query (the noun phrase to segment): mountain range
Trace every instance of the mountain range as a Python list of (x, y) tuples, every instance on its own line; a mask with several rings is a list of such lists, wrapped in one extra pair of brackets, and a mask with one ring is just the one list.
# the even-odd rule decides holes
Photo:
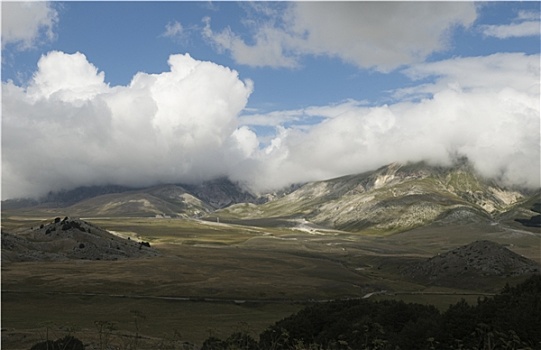
[(256, 195), (230, 180), (222, 178), (196, 185), (162, 185), (138, 189), (119, 186), (102, 186), (86, 187), (50, 194), (38, 200), (10, 200), (2, 202), (2, 212), (52, 213), (61, 208), (61, 212), (74, 217), (88, 217), (143, 216), (193, 218), (260, 225), (287, 226), (299, 226), (369, 233), (388, 233), (399, 232), (430, 224), (485, 223), (505, 222), (509, 224), (535, 228), (539, 226), (536, 215), (539, 211), (541, 190), (505, 187), (497, 181), (480, 177), (466, 160), (451, 167), (433, 166), (426, 163), (400, 164), (394, 163), (370, 172), (292, 186), (279, 192)]

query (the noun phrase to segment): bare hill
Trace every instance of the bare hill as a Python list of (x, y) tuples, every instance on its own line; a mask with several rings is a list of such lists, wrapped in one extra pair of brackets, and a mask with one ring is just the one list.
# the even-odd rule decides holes
[(155, 256), (159, 253), (146, 242), (139, 242), (123, 239), (85, 221), (65, 217), (62, 221), (59, 217), (47, 224), (43, 224), (39, 228), (35, 228), (15, 234), (2, 231), (1, 237), (2, 261), (30, 261), (53, 260), (81, 259), (88, 260), (112, 260), (150, 256)]
[(486, 240), (480, 240), (433, 257), (427, 260), (410, 267), (405, 268), (404, 274), (415, 279), (425, 282), (442, 285), (451, 284), (460, 279), (465, 278), (485, 277), (489, 276), (502, 277), (516, 276), (536, 274), (540, 273), (541, 267), (533, 261), (513, 252), (501, 244)]

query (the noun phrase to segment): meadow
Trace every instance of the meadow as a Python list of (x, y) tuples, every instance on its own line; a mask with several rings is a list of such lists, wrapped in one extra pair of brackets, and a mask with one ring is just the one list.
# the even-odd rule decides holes
[[(514, 249), (530, 258), (539, 259), (539, 236), (486, 226), (431, 227), (389, 236), (374, 236), (327, 230), (314, 230), (301, 227), (251, 226), (197, 220), (140, 218), (82, 218), (121, 237), (147, 241), (161, 253), (157, 257), (108, 261), (2, 262), (2, 349), (27, 349), (36, 341), (72, 334), (89, 342), (96, 342), (100, 335), (97, 324), (115, 324), (110, 336), (118, 345), (136, 333), (142, 335), (148, 344), (187, 342), (198, 344), (210, 336), (225, 337), (238, 330), (255, 336), (277, 321), (312, 303), (338, 299), (370, 297), (376, 299), (393, 298), (407, 301), (433, 304), (442, 310), (464, 297), (473, 302), (481, 295), (497, 292), (509, 280), (493, 278), (481, 279), (453, 288), (421, 285), (408, 280), (401, 273), (400, 268), (476, 239), (489, 239), (512, 245)], [(3, 217), (2, 229), (15, 232), (51, 219), (36, 217)]]

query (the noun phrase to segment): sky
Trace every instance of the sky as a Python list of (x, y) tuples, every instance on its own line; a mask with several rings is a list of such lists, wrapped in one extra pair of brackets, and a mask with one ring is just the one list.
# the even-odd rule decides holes
[(439, 165), (450, 165), (459, 157), (467, 157), (480, 174), (511, 186), (540, 187), (540, 2), (105, 2), (2, 2), (1, 24), (2, 60), (2, 199), (41, 196), (49, 192), (95, 185), (147, 186), (171, 183), (191, 184), (226, 176), (256, 193), (271, 191), (293, 184), (364, 172), (392, 163), (425, 161)]

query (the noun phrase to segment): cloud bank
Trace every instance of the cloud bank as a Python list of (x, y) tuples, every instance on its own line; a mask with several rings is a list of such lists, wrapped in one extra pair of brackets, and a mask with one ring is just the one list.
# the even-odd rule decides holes
[(400, 66), (424, 61), (430, 54), (446, 49), (451, 27), (459, 26), (470, 27), (477, 17), (475, 4), (467, 2), (404, 2), (294, 2), (282, 9), (277, 9), (258, 4), (253, 6), (252, 10), (268, 18), (266, 22), (257, 21), (252, 30), (252, 37), (247, 40), (227, 28), (217, 32), (211, 28), (211, 19), (206, 17), (203, 35), (220, 51), (228, 51), (237, 63), (259, 67), (267, 66), (292, 68), (300, 65), (301, 58), (306, 55), (323, 55), (337, 58), (362, 68), (372, 68), (386, 73)]
[[(68, 189), (83, 185), (115, 184), (141, 186), (163, 183), (194, 183), (222, 176), (241, 181), (256, 191), (276, 189), (292, 183), (323, 179), (371, 170), (388, 163), (426, 160), (438, 164), (450, 164), (456, 155), (467, 156), (482, 175), (498, 178), (509, 184), (533, 187), (540, 187), (540, 127), (539, 55), (504, 53), (481, 57), (455, 58), (438, 62), (415, 64), (401, 71), (419, 85), (394, 92), (401, 102), (380, 106), (371, 106), (352, 100), (337, 104), (287, 111), (276, 111), (266, 115), (250, 115), (244, 110), (254, 87), (250, 80), (241, 80), (237, 72), (214, 63), (196, 60), (187, 54), (172, 55), (169, 59), (170, 70), (159, 74), (137, 73), (128, 86), (110, 86), (105, 83), (105, 73), (90, 63), (82, 53), (68, 54), (54, 50), (41, 58), (33, 78), (25, 88), (11, 82), (3, 83), (2, 110), (2, 198), (43, 195), (51, 190)], [(274, 127), (277, 133), (268, 140), (260, 139), (254, 131), (258, 125)]]
[[(509, 54), (502, 53), (484, 57), (456, 58), (438, 62), (417, 64), (403, 71), (407, 76), (424, 81), (431, 79), (431, 83), (421, 83), (415, 87), (396, 91), (402, 102), (389, 105), (370, 107), (351, 101), (331, 106), (316, 106), (302, 110), (275, 112), (266, 115), (246, 115), (241, 118), (248, 125), (266, 125), (271, 119), (283, 124), (294, 121), (303, 127), (279, 128), (276, 136), (261, 153), (265, 162), (254, 168), (250, 177), (260, 179), (258, 185), (264, 188), (280, 187), (289, 183), (328, 178), (371, 170), (390, 163), (426, 160), (435, 164), (450, 165), (457, 156), (467, 156), (482, 175), (502, 180), (505, 184), (532, 187), (540, 187), (540, 134), (539, 55)], [(323, 121), (309, 127), (301, 121), (320, 116)]]

